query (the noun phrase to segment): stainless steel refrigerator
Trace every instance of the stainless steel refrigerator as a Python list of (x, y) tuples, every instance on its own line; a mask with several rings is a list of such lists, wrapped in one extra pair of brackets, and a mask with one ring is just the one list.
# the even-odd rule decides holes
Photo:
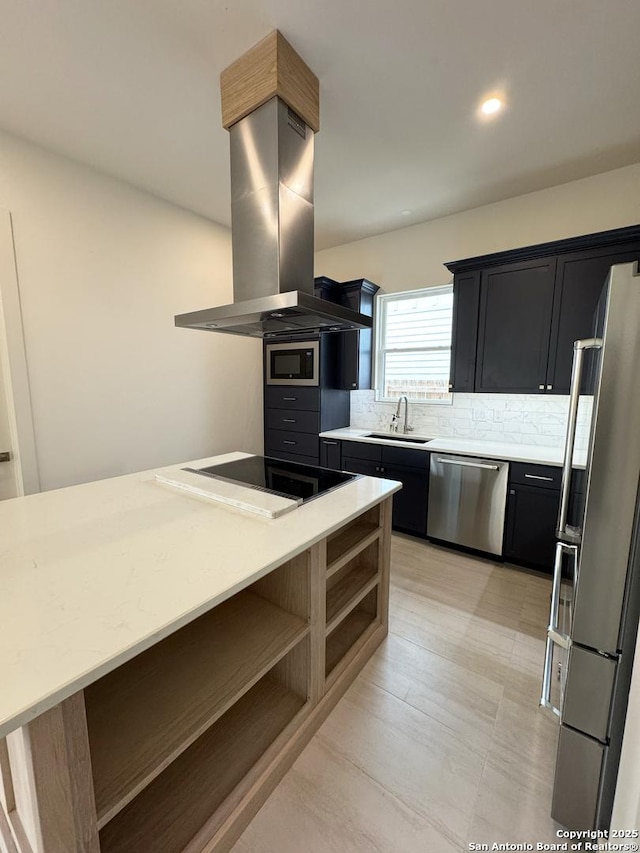
[[(541, 704), (559, 717), (560, 726), (551, 817), (570, 829), (605, 829), (610, 824), (626, 711), (640, 607), (640, 563), (638, 493), (640, 470), (640, 276), (637, 263), (612, 266), (597, 312), (593, 338), (574, 342), (574, 357), (549, 624), (547, 638)], [(574, 527), (567, 523), (577, 471), (572, 468), (579, 398), (586, 388), (594, 396), (584, 484), (584, 509)]]

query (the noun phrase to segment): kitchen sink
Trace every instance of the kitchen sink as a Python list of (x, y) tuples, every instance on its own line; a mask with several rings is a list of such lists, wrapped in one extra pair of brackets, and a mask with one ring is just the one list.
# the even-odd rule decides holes
[(362, 437), (373, 438), (418, 444), (424, 444), (432, 439), (420, 439), (388, 433), (384, 434), (371, 433)]

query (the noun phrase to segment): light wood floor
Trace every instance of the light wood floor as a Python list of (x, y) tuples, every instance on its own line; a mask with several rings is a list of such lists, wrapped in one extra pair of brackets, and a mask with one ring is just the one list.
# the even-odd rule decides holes
[(372, 850), (399, 853), (446, 853), (467, 850), (469, 842), (553, 842), (557, 826), (549, 817), (557, 727), (538, 707), (550, 581), (545, 577), (434, 546), (408, 537), (393, 535), (390, 634), (234, 847), (234, 853), (365, 853)]

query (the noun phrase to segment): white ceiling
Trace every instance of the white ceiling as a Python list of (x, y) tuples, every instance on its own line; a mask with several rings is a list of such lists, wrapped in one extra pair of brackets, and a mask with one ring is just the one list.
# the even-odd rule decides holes
[[(323, 248), (640, 161), (640, 2), (634, 0), (370, 0), (0, 0), (0, 126), (225, 224), (230, 224), (228, 136), (220, 125), (219, 72), (275, 27), (279, 28), (321, 80), (321, 129), (316, 141), (316, 248)], [(480, 99), (497, 91), (505, 93), (508, 109), (493, 121), (479, 121), (475, 112)]]

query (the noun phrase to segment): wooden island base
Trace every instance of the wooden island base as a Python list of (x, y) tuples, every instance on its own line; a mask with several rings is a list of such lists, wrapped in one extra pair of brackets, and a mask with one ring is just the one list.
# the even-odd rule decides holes
[(231, 598), (0, 741), (0, 850), (6, 853), (216, 853), (229, 850), (387, 633), (391, 516), (390, 497)]

